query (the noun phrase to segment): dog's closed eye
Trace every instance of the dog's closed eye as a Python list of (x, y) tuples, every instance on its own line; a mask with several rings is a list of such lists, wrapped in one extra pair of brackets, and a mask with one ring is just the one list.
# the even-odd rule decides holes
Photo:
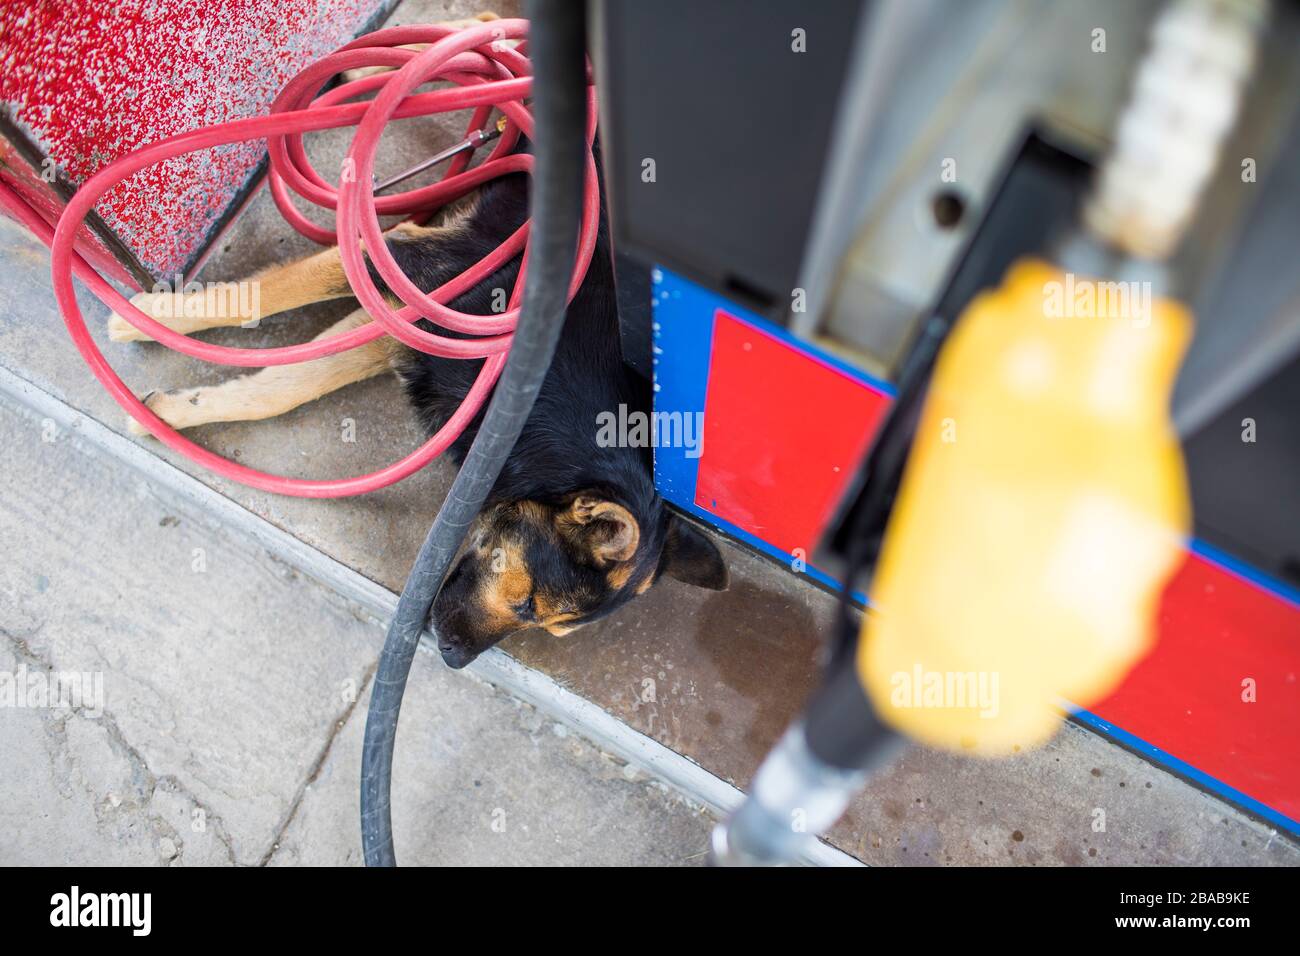
[(537, 613), (535, 593), (529, 595), (527, 599), (512, 606), (512, 609), (518, 618), (523, 622), (532, 623), (538, 620)]

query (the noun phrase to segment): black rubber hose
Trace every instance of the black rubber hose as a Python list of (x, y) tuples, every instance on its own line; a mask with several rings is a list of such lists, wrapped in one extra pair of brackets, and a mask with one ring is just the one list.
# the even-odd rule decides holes
[(580, 224), (586, 156), (586, 77), (584, 4), (566, 0), (534, 0), (529, 5), (529, 49), (534, 77), (532, 104), (535, 125), (529, 261), (520, 316), (509, 357), (476, 438), (417, 557), (390, 625), (374, 681), (364, 737), (361, 782), (361, 826), (365, 861), (368, 866), (396, 866), (391, 820), (391, 771), (399, 712), (409, 671), (433, 602), (470, 524), (478, 514), (529, 415), (548, 368), (563, 325), (569, 281), (573, 271)]

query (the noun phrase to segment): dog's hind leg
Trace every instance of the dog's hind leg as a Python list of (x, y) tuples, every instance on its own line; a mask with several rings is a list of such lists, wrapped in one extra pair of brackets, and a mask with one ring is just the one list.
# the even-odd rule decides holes
[[(310, 304), (353, 296), (336, 246), (290, 264), (271, 267), (241, 281), (207, 284), (195, 292), (141, 292), (130, 300), (138, 308), (172, 330), (187, 334), (218, 327), (255, 326), (260, 319)], [(404, 260), (411, 256), (400, 256), (403, 248), (417, 250), (411, 266), (436, 264), (437, 268), (424, 285), (430, 289), (452, 277), (458, 269), (448, 271), (448, 262), (433, 255), (436, 242), (463, 235), (477, 205), (478, 193), (474, 192), (440, 209), (428, 225), (421, 226), (402, 221), (384, 233), (387, 247)], [(106, 326), (112, 342), (152, 341), (117, 313), (112, 313)]]
[[(313, 303), (351, 296), (351, 290), (343, 270), (339, 253), (336, 246), (288, 265), (271, 267), (241, 281), (203, 284), (203, 289), (189, 292), (141, 292), (131, 298), (132, 304), (170, 329), (187, 334), (218, 327), (253, 326), (262, 318)], [(110, 340), (119, 342), (152, 340), (114, 312), (107, 320)]]
[[(173, 428), (182, 429), (213, 422), (261, 420), (279, 415), (349, 384), (372, 377), (391, 368), (390, 359), (404, 346), (385, 336), (354, 349), (298, 364), (269, 367), (216, 385), (152, 393), (145, 397), (146, 405)], [(317, 339), (333, 336), (355, 329), (371, 321), (367, 313), (360, 308), (321, 333)], [(147, 434), (133, 418), (128, 425), (133, 434)]]

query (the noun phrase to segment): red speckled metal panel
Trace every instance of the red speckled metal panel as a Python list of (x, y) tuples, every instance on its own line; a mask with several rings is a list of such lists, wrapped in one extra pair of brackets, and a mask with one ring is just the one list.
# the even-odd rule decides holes
[[(388, 5), (382, 0), (132, 0), (123, 2), (8, 0), (0, 6), (0, 104), (12, 125), (38, 152), (55, 160), (61, 180), (75, 187), (108, 162), (167, 135), (264, 112), (284, 83), (304, 65), (341, 45), (377, 21)], [(252, 181), (265, 154), (264, 142), (251, 142), (193, 154), (142, 171), (109, 192), (96, 209), (99, 215), (153, 276), (171, 275), (184, 269), (218, 227), (227, 210)]]
[[(53, 183), (45, 180), (9, 142), (0, 137), (0, 181), (12, 188), (48, 225), (55, 225), (63, 207), (63, 197), (57, 192)], [(78, 231), (75, 246), (79, 254), (106, 276), (130, 284), (136, 281), (101, 238), (83, 222)]]

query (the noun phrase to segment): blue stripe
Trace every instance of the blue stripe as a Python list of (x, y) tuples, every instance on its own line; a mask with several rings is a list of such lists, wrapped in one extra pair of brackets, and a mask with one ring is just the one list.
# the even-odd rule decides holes
[(1190, 548), (1194, 553), (1264, 591), (1289, 603), (1294, 608), (1300, 611), (1300, 591), (1272, 578), (1263, 572), (1198, 538), (1193, 538), (1190, 542)]
[(1300, 836), (1300, 823), (1254, 798), (1220, 781), (1216, 778), (1168, 752), (1158, 748), (1087, 710), (1080, 709), (1073, 712), (1072, 716), (1087, 727), (1113, 739), (1139, 753), (1150, 761), (1163, 766), (1171, 771), (1192, 781), (1219, 797), (1242, 807), (1275, 825), (1295, 835)]
[[(669, 272), (656, 268), (652, 271), (654, 410), (703, 415), (711, 361), (714, 310), (713, 297)], [(685, 447), (657, 447), (653, 450), (655, 486), (664, 498), (682, 507), (694, 501), (700, 460), (689, 456)], [(660, 361), (665, 354), (670, 360)]]

